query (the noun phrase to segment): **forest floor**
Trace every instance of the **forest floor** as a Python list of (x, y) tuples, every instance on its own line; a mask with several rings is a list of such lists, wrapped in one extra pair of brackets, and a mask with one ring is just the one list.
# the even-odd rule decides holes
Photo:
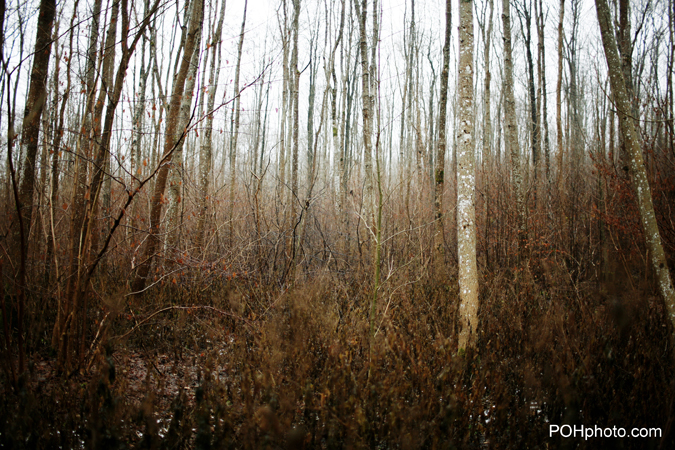
[[(515, 291), (505, 275), (484, 286), (486, 297), (481, 308), (481, 334), (476, 351), (456, 351), (452, 299), (456, 295), (448, 285), (417, 285), (396, 300), (390, 316), (376, 336), (370, 336), (366, 298), (358, 285), (340, 290), (328, 281), (297, 289), (268, 305), (231, 294), (198, 298), (183, 296), (183, 306), (173, 308), (161, 299), (136, 311), (135, 327), (124, 312), (111, 321), (104, 344), (70, 376), (57, 373), (55, 357), (46, 349), (29, 354), (29, 371), (14, 391), (3, 377), (4, 392), (0, 401), (0, 448), (153, 448), (157, 449), (198, 448), (411, 448), (671, 448), (675, 443), (675, 389), (668, 327), (662, 302), (649, 291), (618, 290), (608, 293), (589, 284), (569, 295), (570, 287), (546, 288), (535, 281)], [(551, 439), (549, 424), (659, 427), (663, 437), (638, 441)], [(212, 313), (215, 309), (234, 312), (228, 316)], [(182, 298), (169, 291), (164, 298)], [(245, 320), (233, 316), (246, 310)]]

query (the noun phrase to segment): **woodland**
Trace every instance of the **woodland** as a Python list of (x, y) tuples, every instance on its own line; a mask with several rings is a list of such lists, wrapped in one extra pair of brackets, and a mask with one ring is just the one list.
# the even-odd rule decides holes
[[(670, 274), (675, 267), (675, 134), (674, 125), (675, 0), (0, 0), (0, 328), (0, 448), (296, 449), (603, 448), (675, 448), (675, 292)], [(643, 437), (567, 437), (550, 429), (564, 425), (649, 430)]]

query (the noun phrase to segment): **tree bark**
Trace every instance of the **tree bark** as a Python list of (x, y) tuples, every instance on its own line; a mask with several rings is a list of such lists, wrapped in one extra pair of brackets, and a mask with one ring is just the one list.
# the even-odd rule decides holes
[(446, 15), (445, 37), (443, 49), (443, 65), (441, 73), (438, 127), (439, 136), (435, 159), (434, 192), (434, 203), (436, 227), (435, 234), (435, 247), (437, 259), (437, 268), (444, 253), (444, 228), (443, 205), (445, 157), (447, 143), (446, 132), (446, 128), (448, 93), (449, 62), (450, 54), (450, 43), (452, 30), (451, 15), (452, 9), (451, 0), (446, 0)]
[(459, 0), (460, 25), (459, 30), (459, 127), (457, 131), (458, 151), (457, 223), (459, 268), (459, 289), (460, 301), (459, 314), (460, 332), (458, 340), (458, 349), (466, 349), (475, 346), (476, 342), (478, 322), (478, 278), (476, 256), (475, 190), (475, 172), (473, 105), (473, 0)]
[(647, 247), (659, 289), (664, 301), (671, 324), (675, 327), (675, 295), (666, 258), (664, 252), (653, 206), (650, 188), (643, 160), (642, 150), (637, 132), (631, 114), (632, 109), (628, 91), (622, 68), (621, 61), (615, 40), (609, 7), (606, 0), (596, 0), (596, 7), (607, 64), (612, 92), (619, 119), (620, 130), (629, 153), (630, 172), (638, 204)]
[(538, 0), (539, 7), (537, 24), (538, 36), (538, 64), (540, 83), (541, 126), (543, 127), (543, 135), (544, 133), (543, 143), (545, 170), (545, 175), (547, 183), (547, 191), (551, 182), (550, 165), (550, 146), (548, 122), (546, 77), (545, 54), (545, 48), (544, 29), (545, 25), (543, 7), (543, 0)]
[(290, 81), (291, 85), (291, 94), (290, 98), (292, 119), (292, 137), (291, 160), (291, 181), (290, 202), (292, 235), (290, 251), (291, 255), (291, 273), (295, 274), (297, 230), (297, 225), (300, 219), (297, 212), (298, 194), (298, 181), (299, 135), (299, 86), (300, 72), (298, 69), (298, 49), (299, 19), (301, 4), (300, 0), (293, 0), (293, 16), (291, 34), (292, 32), (292, 49), (290, 66), (289, 71), (292, 77)]
[(30, 78), (29, 90), (26, 100), (22, 129), (21, 145), (24, 156), (19, 194), (25, 232), (29, 230), (32, 216), (33, 198), (35, 183), (35, 169), (41, 119), (47, 96), (47, 85), (48, 69), (51, 51), (52, 37), (52, 30), (56, 13), (56, 0), (41, 0), (38, 20), (33, 62)]
[(226, 1), (222, 0), (220, 16), (218, 22), (215, 32), (210, 43), (212, 52), (211, 57), (211, 63), (209, 80), (208, 99), (206, 111), (207, 116), (205, 128), (203, 132), (200, 149), (199, 180), (200, 191), (199, 196), (199, 212), (196, 243), (198, 248), (205, 253), (204, 242), (204, 238), (208, 205), (207, 203), (211, 173), (212, 161), (212, 153), (213, 112), (221, 66), (222, 30), (225, 13)]
[(522, 262), (525, 255), (527, 240), (526, 217), (523, 180), (516, 122), (515, 102), (513, 88), (514, 84), (511, 33), (510, 1), (503, 1), (503, 10), (502, 15), (504, 39), (504, 72), (505, 110), (505, 140), (511, 153), (512, 176), (516, 199), (517, 223), (517, 234), (519, 257)]
[(367, 16), (367, 0), (362, 0), (361, 6), (356, 5), (359, 23), (360, 39), (359, 44), (360, 50), (362, 78), (362, 113), (363, 127), (364, 157), (364, 174), (365, 178), (364, 185), (364, 202), (367, 206), (367, 215), (369, 222), (374, 212), (373, 205), (373, 187), (372, 164), (372, 98), (370, 93), (371, 89), (371, 67), (368, 61), (368, 49), (366, 28)]
[(279, 189), (285, 188), (286, 178), (286, 158), (287, 160), (286, 135), (287, 121), (289, 114), (289, 83), (290, 85), (289, 74), (289, 32), (287, 18), (287, 9), (286, 0), (283, 0), (282, 4), (283, 16), (283, 28), (280, 24), (280, 31), (283, 49), (283, 61), (282, 66), (283, 77), (282, 92), (282, 105), (280, 131), (279, 142), (280, 146), (279, 153)]
[(557, 47), (558, 57), (556, 93), (556, 127), (557, 131), (558, 169), (558, 179), (557, 181), (559, 198), (563, 208), (564, 206), (564, 200), (563, 198), (564, 190), (563, 186), (564, 164), (563, 130), (562, 123), (562, 101), (561, 97), (563, 72), (563, 31), (564, 9), (564, 0), (560, 0), (559, 10), (558, 37)]
[[(190, 64), (197, 40), (197, 36), (202, 23), (202, 15), (203, 5), (202, 0), (194, 0), (191, 4), (190, 22), (189, 29), (184, 46), (180, 69), (175, 75), (174, 84), (168, 111), (163, 154), (160, 160), (153, 194), (151, 202), (149, 235), (145, 245), (132, 287), (133, 292), (140, 294), (145, 288), (152, 261), (159, 246), (159, 231), (161, 211), (164, 201), (164, 195), (172, 156), (177, 144), (176, 137), (181, 101)], [(181, 140), (185, 136), (180, 136)]]
[[(531, 18), (532, 20), (532, 7), (527, 5), (527, 0), (524, 0), (521, 8), (517, 8), (521, 26), (521, 33), (525, 44), (527, 68), (527, 82), (529, 98), (530, 120), (530, 148), (532, 156), (534, 179), (532, 186), (532, 190), (535, 198), (534, 202), (537, 206), (537, 186), (539, 178), (540, 152), (539, 125), (537, 111), (538, 98), (535, 88), (534, 63), (532, 51)], [(529, 162), (522, 165), (525, 172), (529, 173)]]
[(80, 268), (80, 263), (82, 243), (82, 228), (84, 220), (86, 204), (87, 176), (88, 162), (91, 158), (90, 145), (90, 138), (95, 102), (96, 51), (99, 33), (99, 24), (101, 8), (101, 0), (94, 1), (85, 75), (85, 81), (87, 100), (82, 124), (76, 147), (74, 184), (70, 207), (72, 211), (70, 225), (70, 264), (68, 281), (66, 285), (65, 300), (61, 301), (52, 337), (52, 345), (64, 357), (66, 350), (62, 349), (65, 342), (65, 337), (62, 332), (65, 328), (67, 319), (72, 309), (71, 303), (72, 291), (74, 290)]
[(232, 243), (234, 231), (234, 204), (236, 177), (236, 170), (237, 148), (240, 119), (240, 97), (239, 86), (241, 59), (245, 34), (245, 29), (248, 1), (246, 0), (244, 6), (244, 10), (238, 47), (238, 53), (237, 62), (235, 70), (234, 87), (235, 105), (234, 116), (232, 124), (233, 128), (231, 132), (230, 149), (230, 178), (229, 201), (229, 233), (230, 243)]
[[(183, 198), (182, 200), (184, 174), (185, 168), (183, 162), (183, 151), (187, 138), (188, 128), (192, 118), (192, 106), (199, 65), (201, 37), (201, 27), (198, 32), (190, 66), (187, 77), (185, 91), (182, 97), (178, 125), (175, 138), (177, 145), (172, 158), (171, 169), (169, 175), (169, 205), (167, 209), (168, 229), (167, 254), (173, 253), (178, 250), (182, 218)], [(184, 138), (180, 139), (183, 134)]]

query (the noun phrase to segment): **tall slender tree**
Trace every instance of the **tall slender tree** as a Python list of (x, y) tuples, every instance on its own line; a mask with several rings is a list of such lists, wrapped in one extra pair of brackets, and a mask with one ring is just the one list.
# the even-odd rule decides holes
[(459, 126), (456, 132), (458, 142), (457, 181), (457, 221), (459, 269), (459, 287), (460, 301), (459, 312), (460, 332), (458, 342), (458, 349), (465, 349), (475, 346), (478, 323), (478, 278), (476, 256), (475, 185), (475, 168), (473, 104), (473, 0), (459, 0), (459, 61), (458, 70), (459, 92)]
[(213, 133), (214, 109), (217, 89), (220, 73), (222, 54), (222, 31), (225, 14), (226, 0), (222, 0), (221, 9), (217, 25), (214, 34), (210, 37), (209, 47), (211, 51), (211, 60), (210, 73), (208, 83), (208, 98), (206, 110), (207, 115), (205, 128), (202, 135), (200, 144), (199, 173), (199, 206), (197, 232), (197, 246), (205, 252), (204, 243), (204, 238), (208, 205), (207, 201), (211, 176), (211, 172), (213, 155)]
[(558, 175), (557, 184), (560, 201), (564, 204), (563, 198), (564, 190), (563, 184), (564, 170), (564, 155), (563, 138), (562, 115), (562, 91), (563, 69), (563, 29), (565, 5), (565, 0), (560, 0), (559, 9), (558, 34), (557, 47), (558, 58), (557, 73), (556, 96), (556, 131), (557, 129)]
[[(169, 175), (169, 205), (167, 209), (168, 225), (167, 251), (171, 252), (177, 251), (178, 247), (182, 222), (184, 179), (185, 168), (183, 160), (183, 153), (187, 139), (188, 128), (193, 114), (193, 102), (200, 60), (200, 50), (202, 30), (200, 28), (197, 34), (196, 42), (187, 76), (185, 91), (182, 97), (178, 125), (176, 131), (177, 135), (175, 139), (177, 143), (172, 160), (172, 165)], [(186, 137), (181, 138), (182, 134)]]
[(180, 67), (174, 78), (173, 88), (168, 110), (163, 153), (160, 160), (154, 191), (151, 202), (149, 235), (143, 250), (141, 262), (137, 268), (136, 274), (132, 286), (132, 291), (140, 294), (145, 288), (153, 259), (157, 250), (160, 246), (159, 235), (160, 220), (170, 163), (175, 149), (178, 143), (176, 139), (183, 139), (185, 135), (177, 135), (177, 131), (181, 100), (184, 93), (186, 79), (192, 57), (197, 41), (198, 34), (202, 24), (203, 0), (193, 0), (190, 4), (189, 27), (187, 35), (182, 51), (182, 57)]
[(52, 42), (52, 30), (56, 14), (56, 0), (41, 0), (39, 12), (32, 68), (30, 76), (29, 89), (25, 105), (21, 136), (21, 143), (24, 160), (22, 167), (21, 181), (19, 191), (19, 198), (22, 208), (21, 214), (23, 218), (24, 227), (26, 232), (31, 221), (35, 183), (36, 158), (39, 142), (39, 136), (42, 114), (47, 98), (47, 81)]
[(642, 150), (632, 114), (632, 107), (622, 65), (615, 38), (609, 6), (606, 0), (596, 0), (596, 8), (608, 70), (613, 99), (616, 107), (621, 132), (629, 154), (630, 173), (638, 205), (647, 248), (649, 254), (659, 290), (663, 298), (670, 321), (675, 328), (675, 293), (664, 251), (653, 205), (650, 187), (644, 163)]
[(516, 122), (515, 101), (513, 89), (514, 84), (511, 27), (510, 1), (503, 1), (502, 19), (503, 23), (504, 47), (504, 76), (505, 138), (511, 157), (512, 178), (516, 197), (517, 231), (519, 257), (521, 261), (525, 255), (527, 240), (527, 224), (526, 207), (520, 151), (518, 140), (518, 132)]
[(438, 127), (437, 126), (439, 135), (437, 149), (436, 147), (434, 186), (434, 201), (436, 228), (435, 233), (435, 245), (436, 253), (438, 260), (443, 253), (444, 243), (444, 234), (443, 199), (445, 175), (445, 156), (447, 143), (446, 132), (446, 128), (448, 93), (449, 63), (450, 55), (450, 43), (452, 30), (451, 25), (451, 20), (452, 4), (451, 0), (446, 0), (445, 25), (445, 36), (443, 50), (443, 64), (441, 73)]
[(233, 239), (234, 225), (234, 203), (236, 179), (236, 171), (237, 149), (240, 121), (241, 103), (240, 88), (239, 84), (240, 78), (241, 61), (245, 32), (248, 0), (245, 0), (243, 16), (238, 46), (238, 50), (237, 61), (235, 70), (234, 87), (233, 95), (235, 96), (233, 118), (231, 123), (230, 156), (229, 216), (230, 225), (229, 229), (230, 241)]
[(372, 120), (373, 112), (372, 108), (371, 83), (371, 71), (372, 67), (369, 63), (367, 32), (367, 22), (368, 0), (362, 0), (361, 5), (356, 4), (356, 8), (359, 26), (359, 49), (362, 77), (361, 90), (362, 104), (363, 138), (364, 146), (363, 150), (364, 160), (364, 174), (365, 178), (364, 185), (364, 201), (367, 206), (367, 212), (368, 220), (371, 220), (373, 212), (373, 187), (372, 164)]

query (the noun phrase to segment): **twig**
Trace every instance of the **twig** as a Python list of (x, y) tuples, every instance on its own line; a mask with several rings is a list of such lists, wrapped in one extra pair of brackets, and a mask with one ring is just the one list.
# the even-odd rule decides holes
[(211, 306), (201, 305), (203, 306), (172, 306), (160, 309), (151, 314), (147, 317), (139, 322), (130, 330), (125, 334), (112, 337), (110, 340), (123, 339), (138, 329), (142, 325), (161, 313), (173, 310), (190, 310), (201, 309), (208, 310), (239, 320), (252, 327), (252, 323), (244, 318), (236, 315)]

